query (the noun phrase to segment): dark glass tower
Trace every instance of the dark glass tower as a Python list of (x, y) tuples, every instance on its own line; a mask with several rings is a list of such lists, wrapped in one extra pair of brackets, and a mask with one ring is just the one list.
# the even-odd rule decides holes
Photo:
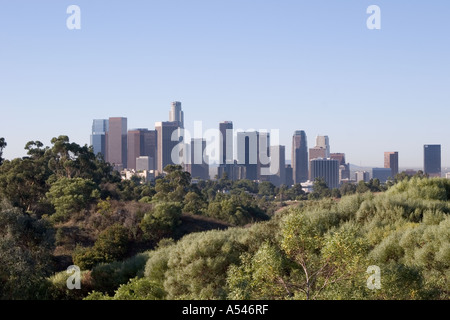
[(237, 157), (237, 161), (239, 165), (243, 165), (245, 168), (245, 178), (251, 180), (257, 180), (258, 176), (258, 159), (259, 149), (258, 138), (259, 134), (255, 131), (250, 132), (237, 132), (237, 144), (238, 150)]
[(128, 149), (128, 156), (127, 165), (128, 169), (136, 169), (136, 159), (141, 156), (146, 156), (150, 158), (150, 166), (153, 170), (155, 168), (155, 164), (157, 149), (157, 135), (156, 130), (140, 129), (128, 130), (128, 139), (127, 143)]
[(316, 178), (323, 178), (330, 189), (337, 188), (339, 187), (339, 164), (338, 160), (330, 159), (312, 159), (311, 162), (311, 179), (313, 180)]
[(95, 155), (102, 154), (102, 155), (105, 160), (106, 156), (106, 133), (108, 132), (109, 128), (109, 121), (106, 119), (94, 119), (93, 121), (92, 128), (92, 132), (90, 141), (93, 148), (93, 151)]
[(220, 147), (220, 158), (221, 164), (233, 164), (233, 123), (230, 121), (224, 121), (219, 124), (219, 128), (222, 138), (222, 143)]
[(172, 152), (175, 147), (180, 141), (172, 141), (172, 133), (180, 128), (180, 124), (178, 121), (168, 122), (156, 122), (155, 127), (157, 138), (157, 145), (156, 166), (157, 170), (162, 174), (164, 167), (170, 164), (175, 164), (174, 160), (180, 160), (178, 159), (172, 159)]
[(184, 114), (182, 110), (181, 103), (182, 102), (176, 101), (171, 103), (171, 109), (169, 113), (169, 121), (172, 122), (178, 122), (180, 128), (184, 128)]
[(424, 145), (424, 173), (428, 174), (431, 177), (440, 177), (441, 175), (441, 145)]
[(291, 159), (292, 161), (293, 175), (293, 179), (295, 184), (307, 181), (308, 179), (308, 154), (307, 139), (305, 131), (295, 131), (293, 136), (292, 149), (292, 155)]

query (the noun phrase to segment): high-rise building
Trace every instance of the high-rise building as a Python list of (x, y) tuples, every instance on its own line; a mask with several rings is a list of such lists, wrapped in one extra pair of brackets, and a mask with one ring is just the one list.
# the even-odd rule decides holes
[(346, 164), (345, 157), (345, 153), (331, 153), (330, 155), (330, 159), (334, 159), (339, 161), (339, 165), (344, 165)]
[(286, 185), (290, 187), (290, 186), (294, 185), (293, 174), (293, 169), (291, 165), (286, 165), (285, 167)]
[[(272, 174), (270, 170), (274, 170), (274, 167), (270, 168), (272, 164), (271, 152), (270, 143), (270, 132), (258, 132), (258, 156), (257, 179), (260, 181), (269, 181), (269, 179)], [(275, 168), (278, 163), (274, 163), (280, 159), (273, 158), (274, 164)]]
[(148, 170), (155, 170), (155, 160), (157, 152), (157, 134), (156, 130), (140, 129), (134, 129), (128, 131), (128, 136), (127, 145), (128, 149), (127, 166), (128, 169), (137, 169), (136, 164), (136, 159), (141, 156), (147, 156), (151, 158), (150, 169)]
[(175, 121), (179, 122), (179, 126), (180, 128), (184, 128), (184, 114), (181, 108), (181, 102), (176, 101), (171, 103), (171, 109), (169, 113), (169, 121), (171, 122), (175, 122)]
[(109, 128), (109, 121), (106, 119), (95, 119), (93, 120), (92, 129), (92, 133), (90, 138), (91, 146), (93, 147), (93, 151), (95, 155), (101, 154), (105, 160), (106, 158), (106, 133), (108, 132)]
[(330, 159), (334, 159), (339, 161), (339, 182), (351, 180), (350, 179), (350, 166), (345, 160), (345, 153), (331, 153), (330, 155)]
[(398, 152), (385, 152), (384, 155), (384, 168), (390, 168), (391, 170), (392, 178), (393, 178), (397, 175), (399, 171), (398, 160)]
[(325, 158), (329, 158), (330, 156), (330, 150), (329, 137), (327, 136), (317, 136), (316, 139), (316, 147), (322, 148), (325, 149)]
[(107, 149), (106, 151), (107, 157), (106, 161), (112, 164), (116, 170), (127, 168), (127, 118), (121, 117), (109, 117), (109, 129), (106, 135), (106, 141)]
[(315, 180), (315, 179), (320, 177), (324, 179), (327, 185), (331, 189), (339, 187), (339, 164), (338, 160), (330, 159), (318, 158), (316, 159), (312, 159), (310, 163), (311, 165), (311, 180)]
[[(161, 174), (166, 165), (177, 163), (173, 160), (175, 160), (180, 163), (183, 162), (179, 159), (172, 159), (172, 152), (174, 148), (180, 141), (172, 141), (172, 134), (180, 128), (178, 121), (170, 122), (155, 122), (155, 129), (157, 133), (157, 144), (156, 167)], [(177, 157), (181, 157), (183, 155), (177, 155)]]
[(146, 156), (141, 156), (137, 158), (136, 159), (136, 168), (135, 170), (139, 172), (140, 171), (145, 171), (154, 170), (153, 163), (154, 165), (154, 161), (152, 157)]
[(374, 179), (378, 179), (381, 183), (385, 183), (390, 179), (388, 178), (392, 178), (392, 170), (389, 168), (373, 168), (372, 171), (372, 178)]
[(292, 160), (293, 179), (294, 183), (300, 183), (304, 182), (308, 180), (308, 156), (307, 139), (305, 131), (295, 131), (293, 137), (291, 162)]
[(309, 161), (320, 158), (327, 158), (326, 155), (326, 149), (322, 147), (316, 146), (314, 147), (309, 149)]
[(356, 178), (356, 182), (362, 181), (367, 182), (369, 182), (370, 179), (369, 172), (365, 171), (357, 171), (355, 174)]
[(221, 135), (222, 142), (220, 148), (220, 164), (233, 164), (234, 160), (233, 155), (233, 125), (232, 121), (224, 121), (219, 124), (219, 128)]
[(187, 171), (191, 173), (192, 178), (197, 178), (205, 180), (209, 180), (209, 164), (206, 157), (205, 159), (206, 140), (202, 139), (191, 139), (190, 150), (190, 163), (186, 165)]
[(257, 170), (259, 161), (258, 158), (259, 153), (258, 132), (254, 131), (250, 132), (237, 132), (237, 161), (239, 165), (243, 165), (245, 167), (245, 171), (246, 179), (253, 180), (257, 180), (258, 174)]
[(429, 175), (431, 177), (441, 177), (441, 145), (424, 145), (424, 173)]
[(308, 178), (312, 181), (314, 178), (312, 177), (311, 170), (311, 161), (315, 159), (326, 159), (326, 149), (322, 147), (315, 146), (315, 147), (309, 149), (309, 174)]
[[(278, 145), (276, 146), (271, 146), (270, 148), (271, 160), (272, 161), (278, 160), (276, 166), (279, 169), (276, 173), (269, 176), (269, 181), (276, 186), (285, 185), (286, 185), (286, 181), (285, 154), (285, 146)], [(278, 155), (277, 159), (275, 159), (275, 155)]]

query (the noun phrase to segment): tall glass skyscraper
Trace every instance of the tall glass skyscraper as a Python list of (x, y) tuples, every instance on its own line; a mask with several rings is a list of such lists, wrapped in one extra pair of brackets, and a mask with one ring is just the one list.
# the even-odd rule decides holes
[(181, 102), (175, 101), (176, 102), (172, 102), (171, 109), (169, 113), (169, 121), (173, 122), (177, 121), (179, 124), (179, 126), (180, 128), (184, 128), (184, 114), (181, 108)]
[(424, 145), (424, 173), (428, 174), (431, 177), (441, 177), (441, 145)]
[(101, 154), (105, 160), (106, 156), (106, 134), (109, 130), (109, 121), (106, 119), (95, 119), (93, 120), (92, 129), (92, 133), (90, 139), (90, 143), (93, 148), (93, 151), (95, 155)]
[(220, 122), (219, 126), (220, 134), (221, 132), (222, 143), (220, 147), (220, 159), (221, 163), (219, 164), (233, 164), (233, 138), (234, 140), (233, 131), (233, 125), (232, 121), (222, 121), (224, 122)]
[(308, 181), (308, 154), (307, 139), (305, 131), (301, 130), (302, 131), (295, 131), (293, 136), (292, 149), (292, 154), (291, 158), (293, 171), (293, 181), (295, 184)]
[(181, 141), (172, 141), (172, 136), (173, 132), (179, 129), (179, 121), (173, 121), (175, 122), (168, 121), (170, 122), (156, 122), (155, 127), (157, 139), (157, 143), (156, 168), (161, 174), (166, 165), (172, 164), (176, 164), (176, 162), (181, 162), (181, 155), (177, 155), (177, 159), (172, 159), (172, 154), (173, 150)]

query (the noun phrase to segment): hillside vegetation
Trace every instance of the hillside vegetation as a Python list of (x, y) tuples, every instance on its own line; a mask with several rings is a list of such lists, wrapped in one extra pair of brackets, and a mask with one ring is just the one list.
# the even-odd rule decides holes
[[(210, 231), (188, 235), (176, 243), (171, 242), (147, 253), (145, 264), (127, 284), (121, 284), (113, 294), (104, 294), (97, 290), (89, 295), (87, 299), (449, 299), (450, 253), (450, 181), (443, 179), (414, 179), (396, 184), (384, 193), (375, 196), (370, 193), (345, 196), (339, 201), (328, 199), (315, 202), (308, 202), (281, 212), (270, 221), (257, 223), (249, 228), (234, 228), (223, 231)], [(369, 276), (366, 271), (370, 265), (380, 266), (381, 289), (369, 290), (366, 283)]]
[[(66, 135), (52, 139), (52, 147), (44, 147), (40, 141), (31, 141), (25, 146), (29, 156), (19, 159), (0, 161), (0, 299), (337, 299), (449, 299), (450, 233), (450, 180), (436, 178), (430, 179), (422, 174), (412, 177), (401, 175), (384, 187), (376, 180), (356, 185), (345, 184), (339, 189), (329, 190), (323, 180), (316, 180), (313, 193), (305, 194), (300, 185), (276, 187), (269, 182), (231, 181), (225, 176), (213, 181), (203, 181), (193, 184), (190, 175), (179, 166), (166, 166), (166, 175), (158, 177), (154, 183), (144, 183), (137, 178), (122, 180), (109, 164), (93, 154), (90, 148), (71, 143)], [(68, 290), (66, 268), (74, 264), (81, 268), (81, 289)], [(369, 271), (378, 268), (381, 287), (373, 289)]]

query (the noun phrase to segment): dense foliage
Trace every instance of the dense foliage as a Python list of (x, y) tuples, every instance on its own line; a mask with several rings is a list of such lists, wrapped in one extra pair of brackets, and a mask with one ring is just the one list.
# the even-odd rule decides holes
[[(188, 235), (179, 241), (149, 252), (144, 275), (133, 279), (127, 284), (122, 284), (113, 296), (96, 291), (88, 299), (309, 299), (449, 299), (450, 251), (450, 207), (448, 200), (450, 189), (450, 181), (443, 179), (414, 179), (396, 184), (384, 193), (376, 195), (369, 193), (346, 196), (338, 201), (329, 198), (313, 202), (306, 202), (280, 212), (269, 221), (255, 224), (249, 228), (235, 228), (224, 231), (212, 231)], [(367, 286), (367, 270), (372, 264), (381, 268), (381, 289), (370, 290)], [(146, 288), (140, 295), (133, 288)], [(134, 292), (133, 296), (125, 297), (122, 292)]]
[[(40, 141), (31, 141), (26, 145), (27, 157), (9, 161), (1, 158), (6, 142), (0, 138), (0, 285), (0, 299), (292, 299), (449, 299), (450, 249), (450, 180), (426, 177), (422, 172), (413, 177), (400, 174), (384, 186), (377, 179), (356, 184), (345, 183), (338, 189), (330, 190), (322, 179), (315, 180), (313, 191), (307, 195), (300, 185), (276, 187), (269, 182), (256, 182), (247, 180), (231, 181), (225, 176), (219, 179), (193, 183), (189, 174), (179, 166), (166, 166), (164, 176), (157, 177), (155, 183), (144, 183), (138, 178), (125, 180), (87, 146), (82, 147), (69, 141), (68, 137), (60, 136), (51, 140), (52, 147), (44, 147)], [(82, 268), (81, 290), (68, 290), (66, 267), (75, 264)], [(368, 266), (378, 266), (381, 271), (381, 289), (370, 290), (367, 285)]]

